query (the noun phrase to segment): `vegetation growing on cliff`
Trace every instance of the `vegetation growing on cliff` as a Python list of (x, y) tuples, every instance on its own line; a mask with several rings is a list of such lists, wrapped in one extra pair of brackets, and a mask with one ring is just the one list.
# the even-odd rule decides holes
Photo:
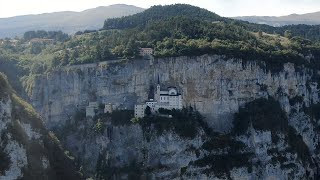
[(286, 115), (281, 108), (280, 103), (272, 98), (265, 99), (261, 98), (248, 103), (243, 107), (240, 108), (238, 113), (236, 113), (234, 119), (233, 123), (234, 127), (233, 130), (235, 134), (243, 134), (247, 132), (251, 125), (254, 129), (259, 130), (266, 131), (281, 132), (285, 132), (288, 128), (288, 120)]
[(1, 100), (7, 96), (9, 92), (9, 88), (8, 83), (6, 76), (2, 73), (0, 71), (0, 100)]
[(247, 166), (248, 170), (249, 171), (250, 171), (252, 167), (250, 166), (251, 162), (249, 162), (249, 158), (253, 155), (250, 153), (229, 152), (223, 155), (219, 155), (211, 154), (201, 159), (195, 161), (194, 164), (200, 167), (205, 167), (209, 166), (211, 168), (204, 170), (204, 173), (209, 174), (213, 172), (217, 177), (222, 178), (231, 178), (230, 175), (230, 171), (234, 168), (238, 168)]
[(314, 121), (318, 122), (320, 119), (320, 103), (316, 103), (318, 104), (312, 104), (308, 107), (304, 106), (303, 109), (304, 112), (309, 116), (312, 121)]
[(183, 108), (182, 110), (178, 110), (174, 109), (172, 110), (167, 110), (165, 114), (170, 115), (173, 117), (168, 117), (165, 115), (154, 115), (147, 116), (140, 120), (139, 123), (142, 127), (145, 132), (149, 130), (153, 131), (154, 130), (159, 134), (172, 131), (176, 133), (180, 136), (184, 138), (194, 139), (198, 134), (199, 134), (200, 130), (204, 130), (205, 132), (209, 132), (210, 130), (206, 123), (205, 124), (204, 119), (198, 111), (193, 110), (193, 109), (194, 108), (191, 107), (187, 108)]
[(109, 19), (105, 21), (103, 29), (125, 29), (145, 26), (153, 21), (166, 20), (175, 17), (180, 16), (191, 17), (198, 20), (207, 21), (219, 21), (226, 20), (226, 18), (221, 17), (207, 10), (199, 8), (196, 8), (193, 6), (185, 4), (175, 4), (177, 5), (159, 6), (155, 6), (140, 13), (130, 16), (123, 17), (121, 18)]
[[(73, 162), (66, 157), (59, 142), (52, 138), (45, 128), (41, 119), (32, 106), (17, 96), (4, 76), (0, 72), (0, 91), (1, 93), (5, 92), (6, 96), (12, 100), (11, 113), (8, 117), (8, 122), (5, 121), (1, 123), (4, 129), (5, 129), (0, 136), (1, 141), (0, 146), (0, 174), (3, 175), (3, 173), (10, 165), (10, 159), (7, 153), (4, 149), (7, 143), (13, 141), (26, 151), (26, 156), (28, 159), (27, 166), (21, 169), (23, 172), (23, 179), (46, 179), (49, 177), (55, 179), (83, 179), (76, 171), (73, 165)], [(48, 167), (44, 169), (42, 159), (46, 159)], [(12, 154), (17, 158), (23, 158), (24, 154)], [(28, 131), (32, 131), (35, 135), (31, 137), (32, 135), (28, 134)], [(18, 153), (16, 152), (9, 152), (12, 153)]]
[(250, 127), (254, 128), (255, 130), (266, 131), (270, 131), (272, 136), (272, 140), (274, 143), (278, 142), (278, 134), (280, 133), (285, 135), (285, 139), (289, 145), (290, 151), (297, 153), (298, 157), (303, 163), (306, 168), (309, 165), (313, 166), (314, 165), (310, 155), (309, 149), (303, 140), (301, 135), (299, 135), (293, 127), (289, 126), (287, 116), (280, 106), (279, 102), (270, 97), (267, 99), (257, 99), (251, 102), (247, 103), (244, 107), (240, 108), (238, 113), (235, 114), (233, 124), (234, 124), (233, 133), (238, 135), (242, 135), (247, 133), (250, 134)]
[(94, 117), (94, 122), (98, 123), (98, 122), (100, 118), (100, 122), (104, 124), (105, 123), (108, 121), (110, 121), (112, 125), (116, 126), (120, 126), (129, 125), (133, 123), (130, 120), (133, 118), (134, 112), (133, 110), (116, 110), (111, 113), (102, 113)]
[(105, 151), (101, 153), (100, 153), (97, 161), (95, 178), (98, 179), (113, 179), (122, 175), (128, 175), (127, 179), (130, 180), (142, 179), (141, 178), (142, 174), (144, 173), (143, 170), (143, 165), (138, 163), (135, 161), (130, 162), (129, 164), (124, 166), (120, 167), (111, 166), (110, 162), (108, 162), (108, 160), (106, 157), (106, 153)]
[[(82, 179), (81, 175), (77, 172), (75, 168), (74, 163), (65, 153), (60, 142), (53, 133), (47, 131), (44, 126), (42, 121), (39, 116), (30, 104), (29, 104), (14, 94), (12, 94), (12, 102), (13, 106), (12, 113), (12, 124), (10, 127), (12, 138), (21, 144), (26, 148), (28, 157), (30, 157), (28, 168), (29, 169), (25, 169), (24, 176), (25, 179), (34, 179), (34, 177), (39, 177), (44, 176), (38, 173), (41, 173), (33, 170), (37, 167), (38, 159), (42, 159), (41, 154), (45, 154), (47, 159), (50, 166), (49, 173), (51, 177), (55, 177), (58, 179)], [(43, 146), (39, 146), (39, 144), (35, 143), (30, 143), (25, 133), (20, 124), (30, 124), (33, 130), (41, 134), (39, 141), (41, 140), (43, 142)]]
[(23, 39), (24, 41), (28, 41), (36, 38), (45, 39), (51, 39), (57, 41), (63, 42), (69, 40), (70, 38), (70, 36), (68, 34), (64, 33), (61, 31), (50, 31), (39, 30), (35, 31), (28, 31), (24, 33)]
[(303, 140), (302, 136), (298, 134), (294, 128), (290, 126), (287, 132), (287, 138), (288, 144), (289, 144), (292, 151), (297, 153), (298, 157), (302, 162), (305, 167), (309, 166), (308, 165), (308, 164), (312, 166), (313, 168), (314, 164), (310, 154), (308, 146), (307, 146)]
[[(297, 36), (301, 35), (309, 28), (293, 30), (294, 26), (286, 27), (291, 31), (291, 35), (283, 29), (260, 25), (224, 18), (206, 10), (188, 5), (179, 4), (167, 6), (156, 6), (136, 15), (126, 17), (106, 20), (103, 30), (76, 35), (70, 39), (64, 34), (60, 32), (31, 31), (26, 33), (20, 44), (14, 45), (6, 43), (0, 47), (1, 54), (8, 54), (7, 59), (14, 57), (22, 68), (27, 71), (23, 74), (41, 74), (63, 66), (119, 59), (133, 59), (139, 57), (139, 47), (149, 47), (154, 48), (154, 57), (190, 56), (197, 56), (205, 54), (213, 54), (224, 55), (230, 58), (240, 58), (244, 60), (255, 60), (264, 62), (267, 69), (276, 72), (282, 69), (283, 63), (290, 62), (300, 66), (305, 66), (316, 69), (320, 69), (320, 47), (318, 43)], [(36, 37), (43, 38), (52, 38), (58, 40), (53, 44), (24, 44), (22, 43)]]
[[(4, 173), (4, 172), (9, 169), (11, 162), (9, 155), (6, 153), (3, 147), (1, 147), (2, 145), (0, 147), (0, 163), (1, 161), (0, 166), (0, 176), (5, 174)], [(3, 138), (0, 139), (3, 140)]]

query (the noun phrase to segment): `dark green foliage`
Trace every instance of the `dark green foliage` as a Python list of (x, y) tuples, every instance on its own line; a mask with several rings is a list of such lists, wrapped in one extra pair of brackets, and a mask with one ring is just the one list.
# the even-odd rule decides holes
[[(68, 136), (69, 135), (73, 133), (76, 133), (78, 129), (78, 126), (82, 123), (86, 121), (86, 117), (85, 110), (79, 110), (75, 112), (75, 113), (71, 119), (66, 120), (65, 124), (63, 126), (59, 126), (52, 129), (51, 130), (57, 135), (60, 140), (65, 140)], [(92, 127), (91, 125), (90, 127)]]
[[(293, 63), (298, 67), (306, 67), (314, 69), (320, 69), (320, 51), (319, 44), (297, 36), (298, 34), (293, 30), (289, 29), (293, 37), (289, 39), (272, 34), (279, 29), (273, 27), (262, 25), (253, 24), (221, 17), (206, 10), (188, 5), (177, 4), (179, 5), (161, 6), (156, 6), (136, 15), (126, 17), (107, 20), (105, 23), (106, 30), (80, 33), (69, 40), (60, 33), (53, 33), (41, 31), (30, 31), (25, 34), (25, 39), (29, 39), (35, 37), (43, 37), (60, 39), (67, 42), (50, 45), (32, 45), (31, 47), (17, 46), (5, 46), (6, 50), (11, 53), (17, 54), (20, 60), (24, 55), (27, 58), (34, 57), (37, 61), (24, 61), (25, 69), (30, 70), (31, 74), (41, 74), (51, 70), (60, 66), (89, 63), (93, 63), (102, 61), (122, 59), (132, 59), (139, 58), (139, 48), (144, 47), (154, 48), (154, 57), (198, 56), (205, 54), (212, 54), (223, 55), (227, 58), (237, 58), (247, 61), (257, 61), (261, 66), (265, 64), (264, 68), (273, 72), (280, 72), (283, 68), (283, 64), (289, 62)], [(314, 55), (308, 62), (302, 57), (310, 54)], [(261, 31), (270, 32), (261, 36)], [(281, 29), (279, 34), (284, 35), (284, 30)], [(26, 55), (23, 51), (29, 51), (30, 55)], [(251, 31), (260, 32), (255, 34)], [(299, 31), (303, 31), (303, 26)]]
[(75, 121), (82, 121), (86, 119), (86, 117), (85, 110), (80, 110), (76, 111), (76, 112), (73, 118)]
[[(209, 154), (193, 163), (194, 165), (202, 167), (209, 166), (210, 168), (205, 170), (205, 173), (209, 173), (212, 172), (219, 177), (226, 177), (230, 178), (230, 170), (236, 167), (248, 167), (248, 172), (252, 168), (250, 164), (249, 160), (252, 154), (245, 152), (246, 145), (240, 141), (235, 140), (230, 134), (212, 134), (209, 140), (208, 140), (202, 145), (202, 149), (207, 151)], [(217, 155), (216, 153), (211, 153), (222, 150), (226, 153)]]
[(200, 128), (204, 129), (206, 132), (209, 129), (199, 112), (184, 108), (185, 109), (179, 110), (172, 110), (170, 113), (171, 116), (172, 114), (172, 118), (159, 116), (152, 116), (143, 118), (139, 123), (140, 123), (144, 130), (148, 129), (151, 127), (153, 127), (155, 131), (159, 133), (160, 134), (165, 133), (163, 132), (172, 130), (173, 131), (182, 137), (188, 138), (192, 139), (195, 138)]
[(248, 103), (243, 107), (240, 108), (238, 113), (236, 113), (234, 118), (233, 125), (234, 125), (233, 132), (236, 134), (245, 134), (252, 123), (253, 128), (257, 130), (269, 130), (274, 132), (281, 131), (286, 131), (288, 127), (288, 122), (287, 117), (285, 113), (281, 108), (280, 104), (272, 98), (266, 99), (261, 98)]
[(54, 139), (48, 135), (46, 136), (45, 136), (43, 141), (44, 145), (45, 148), (48, 149), (47, 155), (49, 159), (50, 163), (50, 166), (52, 170), (52, 177), (54, 177), (57, 179), (80, 179), (78, 180), (84, 179), (76, 170), (74, 165), (72, 161), (66, 156), (64, 152), (60, 147), (61, 145), (54, 141)]
[[(245, 154), (237, 153), (231, 154), (233, 153), (229, 153), (225, 155), (212, 155), (206, 156), (203, 158), (195, 161), (194, 164), (200, 167), (206, 167), (208, 164), (210, 167), (210, 169), (204, 171), (208, 173), (213, 171), (215, 175), (220, 178), (225, 177), (231, 178), (230, 177), (230, 172), (233, 168), (242, 167), (243, 167), (250, 164), (249, 160), (252, 155), (253, 154)], [(249, 170), (250, 169), (249, 167), (251, 166), (248, 166)]]
[(4, 172), (9, 169), (10, 163), (11, 163), (10, 158), (7, 153), (6, 153), (2, 147), (0, 147), (0, 163), (1, 161), (0, 166), (0, 175), (4, 175)]
[(181, 176), (186, 173), (187, 169), (187, 167), (182, 167), (180, 170), (180, 174)]
[[(179, 5), (161, 6), (156, 6), (136, 15), (120, 18), (107, 20), (105, 23), (106, 30), (96, 31), (88, 31), (83, 34), (79, 32), (77, 35), (71, 38), (61, 32), (31, 31), (25, 33), (24, 39), (29, 40), (33, 38), (49, 38), (59, 42), (52, 44), (35, 44), (28, 46), (18, 44), (14, 46), (7, 43), (0, 47), (0, 55), (8, 54), (18, 61), (19, 67), (23, 71), (24, 75), (29, 73), (28, 80), (28, 86), (32, 87), (30, 83), (35, 76), (53, 70), (62, 66), (72, 65), (122, 59), (134, 59), (139, 58), (139, 48), (144, 47), (154, 48), (154, 57), (200, 56), (206, 54), (212, 54), (223, 55), (227, 58), (238, 58), (244, 61), (257, 61), (260, 66), (274, 73), (281, 71), (284, 63), (290, 62), (295, 64), (297, 69), (303, 67), (314, 69), (320, 69), (320, 44), (304, 38), (313, 39), (320, 32), (315, 29), (319, 26), (287, 26), (279, 28), (263, 25), (253, 24), (221, 17), (206, 10), (188, 5), (177, 4)], [(291, 31), (292, 35), (289, 40), (281, 36), (287, 30)], [(313, 54), (308, 62), (304, 57)], [(261, 36), (262, 31), (269, 33)], [(23, 44), (23, 39), (19, 41)]]
[(319, 32), (320, 25), (307, 25), (303, 24), (297, 25), (288, 25), (279, 27), (275, 27), (267, 25), (261, 24), (256, 24), (243, 21), (238, 21), (234, 20), (233, 22), (236, 24), (241, 25), (247, 29), (247, 30), (257, 32), (261, 31), (266, 32), (272, 34), (278, 34), (284, 36), (288, 36), (289, 38), (294, 37), (303, 37), (303, 38), (315, 41), (319, 41), (320, 39), (320, 30)]
[(320, 119), (320, 103), (316, 103), (318, 104), (312, 104), (308, 107), (304, 106), (303, 111), (313, 120), (319, 121)]
[(0, 71), (0, 99), (1, 101), (3, 97), (4, 98), (7, 94), (8, 96), (9, 88), (8, 82), (6, 76), (2, 73)]
[[(152, 46), (155, 50), (155, 56), (159, 57), (178, 56), (194, 56), (206, 54), (214, 54), (225, 55), (228, 57), (240, 58), (244, 60), (259, 60), (266, 63), (266, 68), (274, 72), (279, 72), (282, 68), (283, 64), (287, 62), (292, 62), (298, 65), (306, 64), (306, 62), (300, 54), (308, 55), (308, 53), (318, 53), (319, 46), (303, 38), (296, 37), (302, 35), (295, 31), (281, 28), (275, 28), (270, 26), (253, 24), (219, 17), (213, 13), (208, 12), (204, 13), (202, 9), (186, 5), (174, 5), (170, 6), (159, 6), (149, 9), (144, 12), (131, 16), (109, 20), (105, 22), (105, 29), (125, 29), (121, 31), (124, 35), (133, 34), (129, 37), (133, 36), (140, 41), (139, 46)], [(258, 33), (257, 37), (250, 33), (250, 31), (262, 32), (260, 30), (273, 34), (278, 30), (281, 35), (292, 33), (293, 38), (290, 37), (293, 44), (287, 47), (281, 44), (279, 39), (270, 40), (270, 36), (262, 36)], [(320, 63), (317, 62), (318, 57), (315, 57), (310, 60), (308, 67), (312, 68), (319, 67)], [(157, 13), (159, 9), (167, 11), (169, 13)], [(188, 9), (188, 13), (181, 9)], [(157, 15), (153, 18), (152, 13)], [(193, 14), (190, 12), (199, 12)], [(266, 40), (271, 42), (265, 42)], [(175, 11), (170, 10), (175, 9)]]
[(105, 105), (101, 103), (100, 105), (99, 103), (99, 110), (103, 111), (105, 107)]
[(268, 88), (268, 86), (264, 84), (260, 85), (260, 90), (263, 91), (267, 92)]
[(123, 175), (128, 175), (128, 180), (134, 180), (141, 179), (141, 175), (143, 174), (142, 168), (142, 164), (139, 164), (135, 161), (130, 162), (127, 166), (118, 167), (112, 166), (111, 166), (110, 162), (106, 160), (106, 151), (105, 151), (101, 154), (99, 154), (99, 155), (96, 167), (96, 179), (119, 179), (116, 177), (120, 177)]
[(40, 43), (33, 43), (31, 46), (30, 53), (33, 54), (38, 54), (42, 52), (42, 49), (46, 48), (44, 47), (46, 46)]
[(152, 112), (151, 113), (151, 109), (148, 105), (145, 110), (145, 114), (146, 116), (150, 116)]
[(80, 35), (84, 34), (97, 32), (97, 30), (84, 30), (86, 31), (81, 32), (83, 31), (78, 31), (74, 34), (76, 35)]
[(172, 111), (167, 109), (161, 108), (159, 108), (158, 111), (158, 113), (162, 114), (167, 115), (171, 114)]
[(103, 134), (106, 127), (106, 126), (102, 121), (101, 119), (98, 119), (93, 128), (96, 133), (98, 133)]
[(105, 21), (103, 29), (123, 29), (139, 27), (144, 26), (153, 21), (165, 20), (173, 17), (180, 16), (192, 17), (193, 18), (204, 21), (216, 21), (225, 20), (225, 19), (207, 10), (185, 4), (175, 4), (177, 5), (159, 6), (154, 6), (149, 9), (145, 10), (144, 12), (140, 13), (130, 16), (120, 18), (110, 19)]
[(213, 136), (207, 141), (202, 145), (202, 148), (208, 151), (220, 149), (225, 149), (225, 148), (232, 153), (242, 150), (246, 147), (245, 146), (242, 142), (233, 140), (230, 135), (225, 135), (219, 134), (214, 136)]
[[(257, 130), (271, 131), (272, 135), (272, 141), (276, 144), (278, 140), (278, 136), (276, 136), (276, 133), (281, 132), (285, 134), (288, 143), (290, 147), (292, 152), (296, 152), (298, 154), (298, 158), (301, 159), (304, 165), (310, 164), (313, 165), (313, 162), (310, 155), (309, 150), (305, 143), (300, 135), (298, 135), (294, 128), (288, 125), (287, 117), (285, 113), (281, 108), (279, 102), (278, 102), (271, 98), (267, 99), (258, 99), (248, 103), (242, 108), (240, 108), (239, 112), (235, 116), (233, 133), (240, 135), (246, 133), (250, 125), (252, 124), (253, 128)], [(273, 159), (274, 162), (282, 162), (286, 161), (285, 157), (277, 152), (271, 152), (271, 151), (267, 153), (276, 153), (277, 155)], [(319, 107), (313, 106), (309, 112), (320, 112), (315, 110)], [(291, 102), (302, 101), (302, 98), (297, 97), (296, 99)], [(317, 114), (313, 116), (319, 117)]]
[(29, 31), (24, 33), (24, 37), (23, 35), (25, 41), (28, 41), (35, 38), (48, 39), (53, 39), (57, 41), (64, 42), (70, 39), (70, 36), (68, 34), (64, 33), (61, 31), (49, 31), (40, 30), (36, 31)]
[[(31, 105), (19, 98), (11, 88), (3, 74), (0, 72), (0, 89), (4, 88), (11, 100), (11, 113), (10, 122), (6, 130), (2, 132), (0, 139), (0, 174), (2, 175), (11, 163), (9, 155), (4, 149), (9, 141), (14, 141), (20, 144), (26, 151), (28, 159), (28, 165), (22, 168), (23, 177), (22, 178), (27, 180), (30, 179), (77, 179), (83, 179), (79, 173), (75, 170), (73, 162), (65, 155), (60, 143), (58, 139), (51, 133), (46, 130), (41, 119)], [(28, 123), (36, 132), (40, 134), (40, 138), (29, 140), (24, 129), (21, 127), (21, 123)], [(42, 169), (43, 166), (41, 162), (41, 158), (47, 158), (50, 164), (47, 169)]]
[[(255, 36), (247, 30), (260, 27), (260, 25), (248, 24), (242, 22), (219, 17), (213, 13), (209, 15), (206, 13), (186, 13), (180, 8), (185, 8), (192, 12), (202, 11), (202, 9), (186, 5), (171, 5), (173, 6), (154, 7), (136, 15), (106, 21), (105, 25), (106, 29), (114, 28), (125, 29), (119, 32), (125, 36), (139, 40), (137, 46), (141, 47), (150, 46), (154, 48), (156, 57), (181, 56), (196, 56), (206, 54), (212, 54), (225, 55), (231, 58), (240, 58), (244, 60), (258, 60), (266, 63), (266, 69), (275, 72), (281, 71), (284, 63), (292, 62), (298, 65), (306, 64), (306, 61), (298, 54), (307, 54), (306, 52), (311, 51), (314, 45), (306, 40), (298, 37), (292, 38), (293, 45), (288, 47), (283, 46), (278, 40), (270, 40), (269, 36)], [(119, 44), (115, 50), (117, 56), (124, 56), (124, 48), (128, 41), (124, 40)], [(158, 8), (168, 11), (168, 14), (161, 12), (161, 16), (157, 15), (153, 19), (151, 13), (158, 14)], [(314, 57), (311, 62), (316, 64), (320, 64)], [(310, 65), (309, 67), (313, 68), (316, 66)], [(170, 10), (175, 8), (175, 12)], [(219, 20), (219, 22), (211, 22)], [(266, 40), (271, 42), (265, 42)]]
[(286, 30), (284, 33), (284, 36), (288, 38), (291, 38), (292, 36), (292, 32), (290, 30)]
[(100, 114), (93, 119), (97, 121), (99, 118), (101, 121), (101, 123), (105, 123), (107, 121), (111, 121), (112, 125), (116, 126), (120, 126), (129, 125), (133, 123), (130, 121), (134, 116), (134, 111), (132, 110), (115, 110), (117, 111), (113, 111), (110, 115), (110, 113)]
[(132, 123), (129, 121), (134, 117), (134, 113), (133, 110), (122, 110), (120, 111), (113, 111), (111, 115), (112, 124), (116, 126), (119, 125), (123, 125)]
[[(18, 93), (18, 94), (23, 95), (24, 90), (20, 81), (20, 78), (27, 73), (26, 72), (26, 71), (20, 67), (19, 67), (17, 58), (8, 56), (10, 55), (8, 55), (3, 54), (6, 52), (1, 51), (1, 47), (0, 50), (0, 72), (2, 72), (7, 78), (12, 86)], [(3, 87), (6, 87), (2, 85), (0, 85)]]
[(182, 4), (175, 4), (177, 5), (161, 6), (155, 6), (150, 8), (141, 13), (130, 16), (120, 18), (110, 19), (105, 21), (103, 29), (125, 29), (139, 27), (143, 27), (149, 24), (154, 21), (165, 20), (172, 18), (172, 17), (183, 16), (203, 21), (215, 22), (216, 21), (221, 21), (233, 24), (239, 26), (241, 26), (250, 31), (259, 32), (261, 38), (262, 36), (262, 31), (272, 34), (279, 34), (290, 38), (295, 36), (299, 36), (307, 39), (314, 40), (320, 40), (320, 33), (319, 29), (320, 25), (306, 25), (302, 24), (298, 25), (289, 25), (280, 27), (276, 27), (260, 24), (249, 23), (244, 21), (240, 21), (232, 19), (221, 17), (207, 10), (196, 7), (190, 5)]
[[(283, 169), (285, 168), (285, 164), (290, 160), (286, 157), (286, 155), (288, 152), (287, 150), (283, 151), (279, 151), (279, 149), (277, 148), (271, 148), (273, 149), (268, 149), (267, 151), (268, 155), (272, 157), (271, 159), (271, 163), (274, 165), (280, 164), (282, 170)], [(273, 143), (275, 143), (274, 141)]]
[(286, 156), (280, 154), (276, 155), (274, 153), (271, 159), (271, 160), (275, 166), (278, 162), (282, 165), (281, 166), (286, 162), (289, 160), (286, 158)]
[(294, 163), (290, 163), (288, 164), (281, 164), (281, 169), (284, 169), (282, 170), (286, 169), (290, 169), (291, 170), (296, 168), (296, 165)]
[(289, 127), (288, 132), (288, 138), (287, 136), (288, 143), (292, 149), (292, 150), (298, 154), (298, 158), (301, 159), (301, 160), (305, 166), (308, 164), (309, 164), (313, 165), (313, 161), (312, 161), (308, 146), (307, 146), (303, 140), (301, 135), (298, 135), (296, 131), (293, 127)]
[(296, 96), (293, 98), (289, 99), (289, 102), (291, 106), (292, 106), (298, 103), (303, 103), (304, 97), (300, 96)]

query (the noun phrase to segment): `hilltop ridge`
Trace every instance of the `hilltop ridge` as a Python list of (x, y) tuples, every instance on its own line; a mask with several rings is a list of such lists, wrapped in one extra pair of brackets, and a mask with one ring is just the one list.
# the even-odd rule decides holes
[[(280, 28), (256, 24), (225, 18), (202, 8), (184, 4), (175, 4), (177, 5), (156, 6), (134, 15), (118, 18), (109, 19), (105, 21), (103, 29), (97, 31), (81, 32), (61, 43), (23, 45), (15, 47), (9, 46), (3, 46), (6, 51), (11, 51), (22, 59), (33, 57), (35, 61), (24, 61), (25, 68), (36, 74), (50, 71), (50, 70), (64, 66), (120, 59), (135, 59), (140, 58), (139, 49), (145, 47), (154, 49), (153, 57), (157, 58), (162, 57), (197, 56), (207, 54), (223, 55), (232, 58), (239, 58), (248, 61), (252, 61), (256, 60), (265, 62), (268, 70), (277, 71), (281, 70), (283, 63), (290, 62), (300, 66), (307, 66), (311, 68), (319, 68), (320, 64), (316, 55), (320, 53), (320, 49), (317, 41), (320, 37), (319, 31), (316, 31), (317, 26), (287, 26)], [(311, 54), (313, 55), (308, 62), (306, 59)], [(22, 43), (26, 42), (29, 39), (21, 39)], [(35, 33), (44, 33), (39, 31)]]
[(205, 21), (227, 21), (227, 19), (220, 16), (212, 12), (205, 9), (186, 4), (176, 4), (172, 5), (168, 5), (164, 6), (160, 5), (154, 6), (140, 13), (134, 14), (134, 15), (117, 18), (109, 19), (105, 21), (103, 29), (120, 29), (133, 28), (139, 26), (144, 26), (155, 21), (163, 20), (167, 20), (171, 18), (178, 17), (186, 17), (198, 20)]
[(318, 12), (309, 13), (303, 14), (292, 14), (284, 16), (244, 16), (232, 17), (235, 19), (247, 21), (254, 23), (262, 24), (266, 24), (271, 26), (278, 27), (288, 25), (296, 25), (300, 24), (313, 25), (319, 25), (320, 23), (320, 11)]
[(78, 31), (81, 31), (89, 29), (92, 30), (100, 29), (105, 19), (125, 16), (134, 14), (142, 11), (145, 9), (129, 5), (119, 4), (115, 5), (107, 6), (101, 6), (96, 8), (90, 9), (85, 10), (81, 12), (66, 11), (60, 12), (48, 13), (33, 15), (26, 15), (7, 18), (0, 18), (0, 38), (20, 36), (23, 35), (24, 32), (32, 30), (47, 30), (45, 31), (61, 30), (66, 33), (72, 34)]

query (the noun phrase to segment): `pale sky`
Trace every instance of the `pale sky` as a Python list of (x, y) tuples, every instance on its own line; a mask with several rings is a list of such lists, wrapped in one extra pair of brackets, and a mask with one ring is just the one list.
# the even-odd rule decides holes
[(320, 0), (268, 0), (264, 1), (260, 0), (0, 0), (0, 17), (8, 17), (29, 14), (36, 14), (61, 11), (81, 11), (86, 9), (115, 4), (127, 4), (145, 8), (155, 5), (161, 4), (163, 5), (167, 4), (182, 3), (190, 4), (204, 8), (223, 16), (229, 17), (234, 16), (256, 15), (260, 16), (264, 15), (271, 16), (280, 16), (295, 13), (299, 14), (320, 11)]

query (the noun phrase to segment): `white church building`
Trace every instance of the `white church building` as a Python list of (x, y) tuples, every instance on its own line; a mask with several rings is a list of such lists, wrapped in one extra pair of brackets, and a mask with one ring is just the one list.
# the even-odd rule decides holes
[(165, 89), (161, 89), (160, 83), (158, 82), (154, 96), (154, 99), (150, 99), (143, 104), (139, 104), (135, 105), (135, 117), (140, 118), (144, 117), (145, 115), (145, 110), (147, 106), (149, 106), (151, 110), (152, 113), (155, 113), (161, 108), (170, 110), (175, 109), (182, 109), (183, 107), (183, 101), (182, 96), (178, 91), (176, 87), (169, 87)]

